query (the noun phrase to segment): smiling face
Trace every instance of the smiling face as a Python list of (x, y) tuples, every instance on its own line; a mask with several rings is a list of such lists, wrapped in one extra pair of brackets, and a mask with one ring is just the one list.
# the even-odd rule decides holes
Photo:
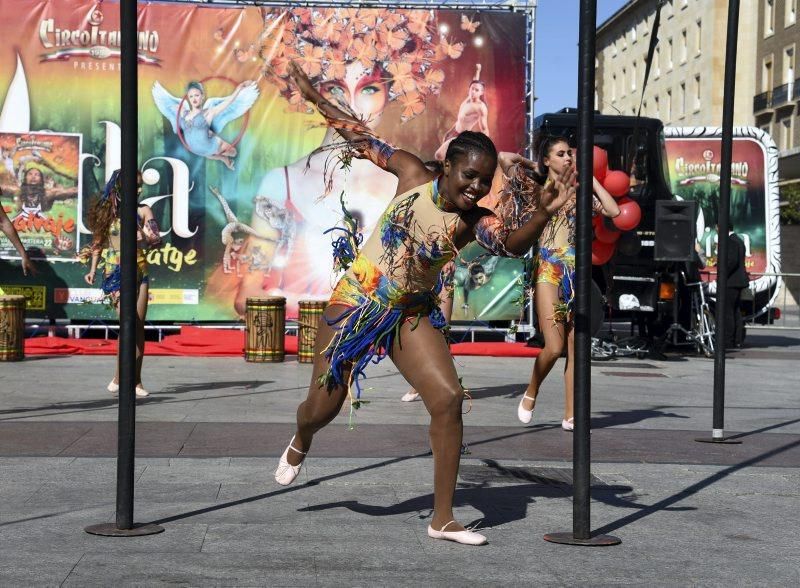
[(543, 161), (548, 170), (549, 177), (554, 178), (558, 176), (565, 168), (574, 164), (574, 158), (573, 151), (566, 142), (560, 141), (552, 145), (549, 152)]
[(192, 108), (200, 108), (203, 102), (203, 92), (196, 88), (190, 88), (187, 93), (187, 100)]
[(443, 196), (461, 210), (466, 211), (474, 207), (478, 201), (486, 195), (490, 190), (497, 162), (495, 158), (488, 153), (476, 150), (471, 150), (464, 154), (458, 154), (452, 160), (448, 159), (444, 163), (444, 170), (439, 189)]
[(320, 83), (320, 93), (326, 98), (335, 103), (342, 102), (348, 106), (352, 111), (366, 122), (369, 128), (375, 128), (388, 101), (388, 95), (385, 83), (381, 79), (378, 68), (371, 70), (366, 69), (358, 62), (352, 62), (346, 66), (344, 79), (329, 80)]

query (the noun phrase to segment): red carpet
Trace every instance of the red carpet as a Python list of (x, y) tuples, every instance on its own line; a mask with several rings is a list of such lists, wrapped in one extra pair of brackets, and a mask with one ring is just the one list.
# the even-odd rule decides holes
[[(181, 356), (243, 356), (244, 332), (236, 329), (212, 329), (184, 326), (179, 334), (166, 336), (161, 342), (147, 342), (145, 350), (146, 355)], [(117, 353), (117, 341), (101, 339), (77, 339), (57, 337), (38, 337), (25, 340), (25, 355), (113, 355)], [(450, 346), (454, 355), (495, 356), (512, 357), (537, 357), (539, 349), (527, 347), (524, 343), (478, 342), (474, 343), (457, 343)], [(297, 337), (286, 335), (285, 340), (285, 349), (287, 354), (297, 354)]]

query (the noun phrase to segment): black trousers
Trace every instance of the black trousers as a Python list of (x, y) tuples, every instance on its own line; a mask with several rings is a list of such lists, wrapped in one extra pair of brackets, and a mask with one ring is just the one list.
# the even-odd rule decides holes
[(732, 348), (741, 345), (743, 341), (744, 329), (744, 322), (741, 310), (741, 305), (742, 289), (738, 288), (727, 288), (727, 296), (725, 312), (725, 325), (726, 335), (725, 348)]

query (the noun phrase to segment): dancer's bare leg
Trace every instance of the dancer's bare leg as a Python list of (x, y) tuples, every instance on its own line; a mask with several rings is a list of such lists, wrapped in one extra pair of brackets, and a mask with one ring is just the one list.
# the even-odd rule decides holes
[[(347, 387), (342, 386), (328, 390), (327, 386), (318, 384), (319, 377), (329, 369), (329, 363), (325, 357), (324, 351), (332, 340), (335, 333), (334, 328), (329, 325), (325, 318), (332, 319), (340, 315), (346, 308), (341, 306), (331, 305), (326, 310), (320, 319), (315, 342), (313, 372), (306, 400), (301, 403), (297, 410), (297, 429), (292, 447), (304, 453), (310, 449), (314, 434), (325, 426), (337, 416), (348, 393)], [(304, 456), (297, 451), (288, 451), (287, 460), (290, 465), (297, 465), (303, 461)], [(343, 375), (346, 382), (349, 378), (349, 370)]]
[[(395, 343), (391, 356), (399, 371), (420, 394), (431, 417), (430, 440), (434, 461), (434, 510), (431, 526), (437, 531), (454, 519), (452, 506), (459, 465), (463, 431), (462, 416), (463, 393), (445, 337), (431, 325), (427, 316), (412, 330), (410, 322), (401, 328), (400, 344)], [(447, 526), (448, 531), (464, 530), (458, 522)]]
[(574, 396), (574, 329), (571, 324), (567, 326), (568, 335), (567, 338), (567, 357), (564, 376), (565, 380), (565, 389), (564, 420), (569, 420), (573, 418), (574, 414), (573, 408)]
[(149, 299), (149, 285), (146, 281), (139, 285), (139, 289), (136, 306), (137, 315), (136, 328), (136, 382), (138, 386), (142, 386), (142, 370), (145, 342), (145, 322)]
[[(536, 283), (536, 291), (535, 300), (537, 315), (539, 319), (539, 327), (543, 334), (545, 341), (545, 345), (536, 358), (530, 382), (525, 393), (526, 396), (535, 398), (539, 391), (540, 386), (562, 354), (566, 340), (565, 325), (561, 323), (554, 323), (552, 319), (555, 304), (559, 303), (558, 290), (555, 285), (547, 283)], [(532, 410), (535, 400), (522, 399), (522, 407), (526, 410)]]
[[(447, 296), (442, 298), (439, 307), (448, 325), (450, 323), (452, 314), (454, 296)], [(401, 397), (401, 401), (406, 402), (411, 402), (421, 399), (419, 394), (413, 387)]]

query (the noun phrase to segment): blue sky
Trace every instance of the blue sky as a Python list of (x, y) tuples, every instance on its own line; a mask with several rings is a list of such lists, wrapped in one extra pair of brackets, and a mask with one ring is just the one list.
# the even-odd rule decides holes
[[(578, 0), (539, 0), (536, 10), (535, 49), (535, 94), (538, 99), (535, 104), (535, 116), (555, 111), (565, 106), (577, 106), (578, 19), (579, 5)], [(597, 0), (597, 22), (599, 25), (625, 4), (628, 0)]]

